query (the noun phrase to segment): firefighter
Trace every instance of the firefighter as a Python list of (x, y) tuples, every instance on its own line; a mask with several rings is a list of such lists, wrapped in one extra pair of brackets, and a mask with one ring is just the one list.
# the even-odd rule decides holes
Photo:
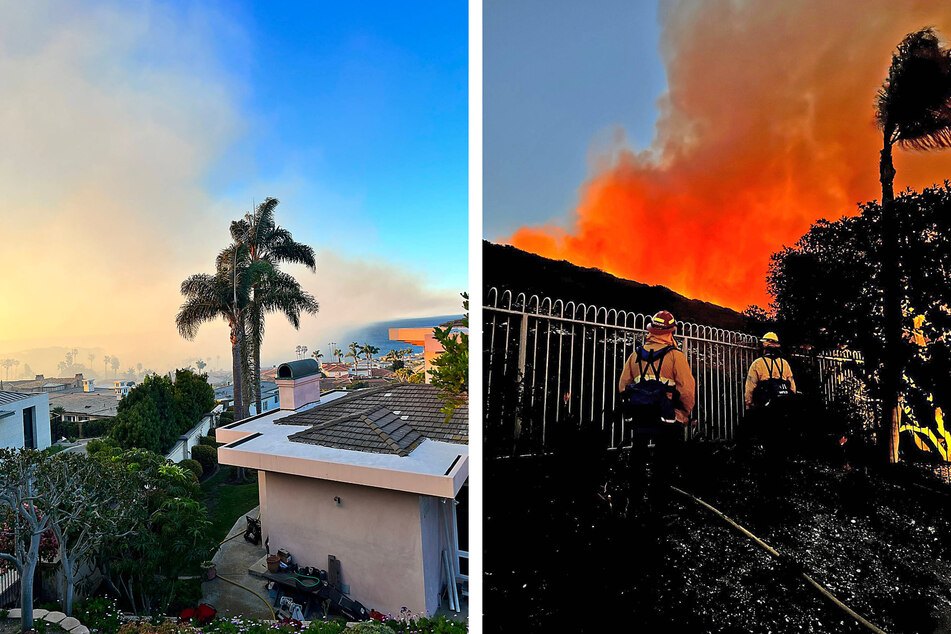
[(638, 454), (637, 459), (629, 453), (630, 467), (644, 472), (644, 493), (649, 507), (645, 516), (651, 518), (664, 517), (670, 502), (670, 494), (667, 485), (673, 477), (687, 431), (695, 399), (695, 382), (686, 356), (678, 347), (674, 339), (677, 329), (676, 321), (669, 311), (659, 311), (651, 319), (644, 344), (636, 349), (625, 362), (618, 384), (624, 406), (632, 424), (632, 453)]
[(795, 382), (790, 365), (781, 355), (780, 345), (778, 337), (775, 332), (768, 332), (760, 339), (763, 349), (763, 354), (753, 361), (747, 376), (745, 390), (745, 403), (747, 411), (754, 406), (765, 406), (778, 397), (796, 392)]
[(695, 382), (685, 354), (679, 349), (674, 339), (677, 330), (676, 321), (669, 311), (659, 311), (652, 318), (647, 328), (648, 335), (643, 345), (634, 351), (625, 363), (619, 380), (618, 389), (623, 393), (628, 386), (639, 383), (644, 380), (655, 379), (668, 386), (669, 390), (665, 397), (671, 400), (673, 420), (687, 427), (695, 400)]
[(783, 458), (791, 448), (790, 426), (792, 417), (788, 395), (796, 393), (795, 382), (790, 364), (782, 357), (778, 335), (768, 331), (760, 340), (763, 355), (754, 360), (748, 372), (745, 387), (745, 397), (746, 415), (737, 436), (738, 443), (748, 451), (757, 446), (766, 451), (767, 458), (778, 459)]

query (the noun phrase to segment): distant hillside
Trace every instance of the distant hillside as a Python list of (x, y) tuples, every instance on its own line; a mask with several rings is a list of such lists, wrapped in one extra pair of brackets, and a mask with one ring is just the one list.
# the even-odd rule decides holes
[(499, 245), (483, 241), (483, 280), (485, 288), (494, 286), (500, 289), (574, 301), (648, 314), (652, 314), (659, 310), (670, 310), (676, 319), (733, 330), (747, 331), (747, 319), (736, 311), (707, 302), (687, 298), (663, 286), (652, 286), (638, 282), (619, 278), (594, 268), (583, 268), (565, 261), (557, 261), (523, 251), (511, 246)]

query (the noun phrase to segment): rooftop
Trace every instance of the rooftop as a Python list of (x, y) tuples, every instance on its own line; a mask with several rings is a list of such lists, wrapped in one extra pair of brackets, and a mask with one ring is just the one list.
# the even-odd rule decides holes
[(218, 449), (220, 463), (274, 472), (443, 497), (455, 497), (468, 475), (468, 409), (465, 405), (457, 410), (448, 424), (439, 409), (443, 406), (436, 387), (423, 384), (400, 384), (349, 392), (336, 391), (322, 394), (320, 403), (308, 405), (296, 412), (277, 410), (242, 420), (216, 430), (217, 440), (226, 444)]
[[(441, 410), (445, 402), (439, 398), (439, 388), (431, 385), (403, 383), (363, 389), (348, 394), (329, 403), (307, 410), (290, 414), (276, 420), (277, 425), (295, 425), (311, 427), (322, 425), (359, 414), (369, 414), (383, 408), (408, 421), (410, 425), (424, 437), (445, 442), (468, 444), (468, 407), (466, 403), (455, 411), (448, 422)], [(299, 442), (308, 442), (309, 436), (303, 435), (290, 439)]]
[(0, 405), (5, 405), (20, 400), (30, 398), (35, 395), (25, 393), (6, 391), (0, 391)]
[(406, 422), (407, 416), (400, 416), (383, 407), (371, 412), (351, 415), (314, 426), (307, 430), (288, 436), (288, 440), (337, 448), (378, 453), (390, 453), (405, 457), (422, 442), (423, 436)]
[(49, 394), (50, 409), (61, 406), (68, 414), (75, 414), (104, 417), (112, 417), (116, 415), (118, 403), (115, 393), (112, 389), (102, 390), (97, 390), (93, 392), (74, 391), (62, 392), (53, 392)]

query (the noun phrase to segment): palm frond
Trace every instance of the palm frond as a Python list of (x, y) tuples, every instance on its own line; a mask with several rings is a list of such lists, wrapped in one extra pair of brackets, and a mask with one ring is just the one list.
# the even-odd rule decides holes
[(904, 148), (927, 150), (951, 147), (951, 57), (951, 51), (941, 46), (938, 36), (934, 29), (929, 27), (909, 34), (901, 42), (893, 55), (888, 76), (876, 96), (876, 121), (880, 129), (888, 133), (890, 143), (898, 142)]

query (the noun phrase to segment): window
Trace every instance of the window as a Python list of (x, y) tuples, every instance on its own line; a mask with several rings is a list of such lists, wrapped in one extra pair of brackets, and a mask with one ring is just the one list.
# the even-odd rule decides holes
[(30, 407), (28, 408), (24, 408), (23, 413), (24, 439), (24, 448), (36, 449), (35, 426), (35, 407)]

